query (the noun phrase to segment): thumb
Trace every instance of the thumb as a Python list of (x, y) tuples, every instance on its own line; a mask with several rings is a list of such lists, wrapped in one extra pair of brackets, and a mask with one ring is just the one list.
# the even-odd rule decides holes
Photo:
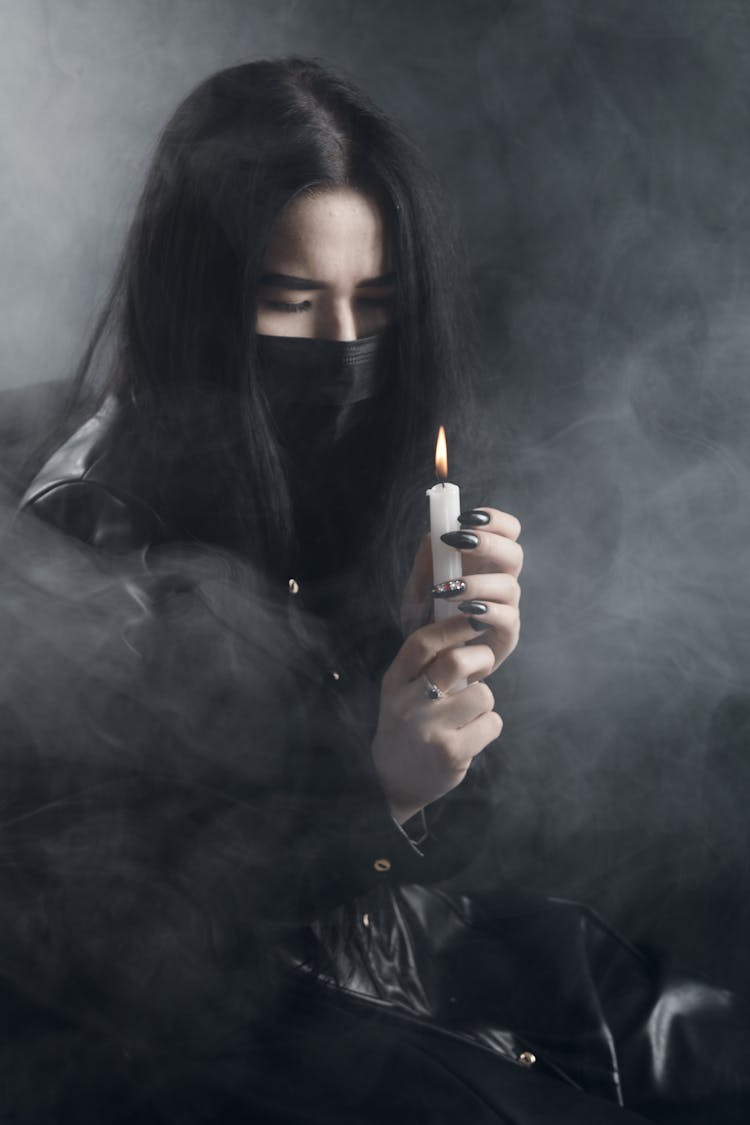
[(405, 636), (430, 620), (432, 607), (432, 599), (429, 592), (432, 584), (432, 559), (430, 534), (426, 532), (421, 541), (405, 588), (401, 610), (401, 624)]

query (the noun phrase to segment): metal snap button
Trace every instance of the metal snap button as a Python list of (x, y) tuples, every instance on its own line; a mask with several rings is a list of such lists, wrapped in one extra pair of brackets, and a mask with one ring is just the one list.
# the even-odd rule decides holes
[(369, 927), (370, 925), (370, 920), (369, 915), (370, 914), (366, 913), (362, 915), (362, 922), (365, 927)]
[(535, 1055), (533, 1052), (525, 1050), (518, 1055), (517, 1061), (522, 1065), (528, 1068), (534, 1066), (537, 1060)]
[(336, 682), (340, 681), (341, 677), (341, 673), (335, 670), (331, 670), (329, 673), (331, 679)]
[(288, 590), (291, 595), (298, 595), (300, 588), (300, 586), (296, 579), (290, 578), (288, 581)]

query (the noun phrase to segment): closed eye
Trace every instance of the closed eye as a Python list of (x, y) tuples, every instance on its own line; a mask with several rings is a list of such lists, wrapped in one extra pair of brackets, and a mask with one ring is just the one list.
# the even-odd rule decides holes
[[(262, 304), (268, 308), (278, 311), (294, 313), (306, 311), (312, 308), (312, 302), (308, 300), (304, 300), (300, 302), (290, 302), (279, 300), (265, 299)], [(378, 297), (361, 297), (356, 299), (358, 304), (370, 307), (385, 307), (392, 304), (394, 300), (393, 295)]]
[(298, 303), (272, 300), (268, 299), (262, 303), (267, 307), (278, 311), (291, 312), (302, 312), (312, 308), (312, 304), (308, 299)]

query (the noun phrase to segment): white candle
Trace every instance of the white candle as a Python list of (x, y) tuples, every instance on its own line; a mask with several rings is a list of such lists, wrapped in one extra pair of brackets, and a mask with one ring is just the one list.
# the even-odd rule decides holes
[[(460, 508), (460, 491), (457, 485), (447, 482), (436, 485), (427, 491), (429, 499), (433, 578), (434, 584), (462, 577), (462, 558), (460, 552), (441, 541), (440, 536), (447, 532), (460, 530), (458, 519)], [(434, 620), (442, 620), (459, 612), (451, 602), (436, 598), (434, 605)]]
[[(460, 491), (457, 485), (447, 482), (448, 466), (446, 437), (444, 428), (441, 424), (437, 438), (435, 456), (435, 473), (441, 482), (426, 491), (429, 498), (431, 542), (434, 584), (462, 577), (462, 559), (459, 551), (441, 541), (441, 535), (447, 532), (460, 530), (458, 519), (460, 511)], [(434, 620), (442, 620), (459, 612), (454, 606), (436, 598), (434, 606)]]
[[(462, 558), (459, 551), (442, 542), (441, 535), (447, 532), (461, 530), (458, 518), (460, 511), (460, 491), (458, 486), (445, 480), (448, 471), (447, 458), (447, 446), (444, 428), (440, 425), (436, 447), (435, 462), (436, 474), (441, 478), (441, 482), (426, 491), (429, 498), (431, 543), (434, 584), (462, 577)], [(456, 604), (442, 599), (434, 599), (434, 619), (438, 621), (459, 613)], [(450, 692), (456, 692), (467, 686), (467, 680), (462, 680), (453, 685)]]

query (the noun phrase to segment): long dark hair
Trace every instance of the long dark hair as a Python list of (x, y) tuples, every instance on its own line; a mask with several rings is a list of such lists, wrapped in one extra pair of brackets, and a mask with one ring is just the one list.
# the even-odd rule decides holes
[[(348, 185), (370, 193), (383, 208), (395, 268), (397, 321), (389, 432), (383, 453), (379, 529), (404, 527), (403, 506), (423, 504), (437, 425), (448, 418), (452, 452), (460, 454), (464, 423), (471, 400), (472, 337), (464, 272), (436, 184), (411, 141), (355, 87), (313, 60), (295, 57), (236, 65), (206, 78), (183, 100), (161, 133), (111, 289), (71, 383), (68, 417), (81, 418), (112, 393), (148, 422), (142, 429), (152, 439), (141, 455), (166, 491), (190, 469), (203, 483), (204, 511), (216, 510), (215, 496), (229, 497), (235, 522), (262, 561), (284, 566), (294, 528), (283, 465), (257, 374), (254, 318), (261, 267), (272, 224), (287, 203), (305, 189)], [(403, 571), (413, 540), (396, 552), (392, 536), (372, 535), (391, 581)], [(97, 356), (107, 344), (108, 361), (97, 371)]]
[[(207, 78), (181, 103), (161, 134), (109, 294), (72, 380), (62, 427), (70, 429), (113, 394), (135, 426), (139, 444), (128, 446), (126, 462), (170, 502), (173, 491), (188, 497), (182, 525), (185, 534), (211, 541), (210, 512), (229, 508), (248, 550), (268, 570), (283, 574), (294, 531), (290, 491), (272, 420), (259, 382), (254, 321), (258, 283), (271, 227), (287, 203), (305, 189), (348, 185), (369, 192), (382, 206), (396, 278), (397, 313), (386, 446), (378, 460), (377, 507), (368, 515), (369, 570), (381, 584), (376, 606), (397, 613), (404, 575), (423, 525), (437, 423), (447, 421), (452, 455), (461, 450), (462, 422), (471, 404), (472, 328), (465, 306), (466, 283), (435, 184), (409, 140), (353, 86), (314, 61), (290, 58), (237, 65)], [(238, 745), (248, 746), (252, 721), (265, 723), (263, 708), (249, 707), (245, 687), (227, 704), (223, 670), (214, 681), (205, 648), (190, 632), (191, 644), (171, 645), (163, 674), (168, 682), (174, 656), (178, 699), (211, 700), (216, 724), (178, 723), (174, 739), (178, 776), (190, 779), (193, 768), (221, 771), (224, 722), (243, 736), (224, 738), (231, 765)], [(246, 899), (244, 867), (221, 866), (234, 839), (237, 852), (270, 873), (279, 872), (274, 860), (262, 864), (246, 837), (243, 800), (234, 802), (239, 828), (216, 815), (217, 845), (194, 849), (207, 871), (190, 880), (190, 902), (205, 896), (206, 911), (219, 920), (237, 904), (238, 918), (254, 917)], [(342, 751), (333, 754), (324, 715), (305, 713), (305, 721), (318, 724), (288, 767), (291, 774), (306, 746), (319, 734), (322, 748), (295, 776), (301, 819), (309, 824), (310, 795), (301, 790), (311, 773), (322, 814), (315, 821), (333, 829), (342, 815), (334, 797), (349, 775), (339, 776), (339, 762), (354, 762), (346, 750), (367, 744), (341, 720)], [(163, 765), (172, 709), (162, 699), (162, 670), (154, 679), (157, 736), (152, 738), (150, 676), (144, 706), (127, 706), (128, 723), (114, 744), (146, 746), (145, 788), (155, 773), (154, 832), (173, 822), (158, 803), (162, 775), (171, 794), (171, 758)], [(253, 754), (239, 756), (253, 772), (255, 757), (277, 744), (263, 729)], [(136, 784), (136, 843), (143, 838), (141, 796)], [(271, 806), (274, 831), (282, 834), (285, 806)], [(247, 636), (277, 635), (253, 619)], [(230, 881), (230, 892), (212, 873), (213, 858)], [(92, 839), (102, 830), (95, 789)], [(178, 834), (192, 856), (194, 826)], [(131, 800), (114, 786), (115, 810)], [(369, 610), (346, 601), (346, 618)], [(193, 682), (182, 671), (182, 658), (199, 674)], [(213, 822), (206, 816), (201, 840), (209, 840)], [(179, 955), (173, 961), (193, 973), (193, 963)], [(305, 865), (304, 836), (299, 835), (300, 869)], [(168, 635), (157, 630), (155, 666), (161, 670), (158, 638)], [(369, 688), (363, 722), (371, 722)], [(216, 995), (225, 995), (224, 976), (219, 976)], [(144, 711), (144, 734), (133, 728)], [(249, 684), (263, 679), (266, 660)], [(170, 850), (165, 879), (175, 866)], [(54, 850), (64, 871), (65, 852)], [(232, 764), (232, 794), (239, 785)], [(296, 788), (288, 800), (296, 810)]]

